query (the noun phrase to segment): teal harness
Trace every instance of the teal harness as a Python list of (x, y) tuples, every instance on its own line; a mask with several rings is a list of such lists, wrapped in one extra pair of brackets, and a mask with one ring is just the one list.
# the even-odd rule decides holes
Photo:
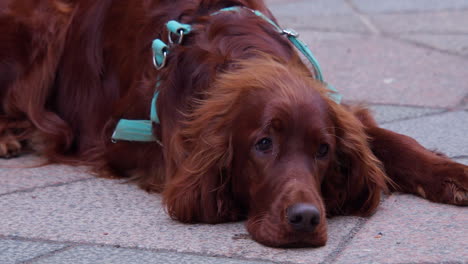
[[(157, 112), (157, 102), (159, 91), (156, 91), (153, 96), (150, 113), (150, 120), (136, 120), (120, 119), (117, 125), (112, 136), (112, 142), (116, 142), (120, 140), (143, 142), (155, 142), (162, 146), (162, 144), (153, 134), (152, 122), (159, 124), (160, 122)], [(305, 57), (309, 61), (313, 67), (315, 78), (326, 85), (329, 90), (329, 97), (338, 104), (340, 104), (342, 97), (334, 87), (324, 82), (320, 66), (318, 62), (306, 44), (297, 38), (300, 36), (294, 30), (288, 29), (283, 29), (274, 22), (259, 11), (250, 9), (245, 7), (236, 7), (225, 8), (211, 14), (213, 16), (230, 11), (239, 12), (242, 10), (247, 10), (260, 17), (273, 26), (279, 34), (285, 35), (289, 40)], [(166, 25), (169, 33), (168, 38), (170, 45), (181, 44), (185, 35), (189, 34), (192, 29), (190, 25), (180, 23), (174, 20), (170, 20)], [(153, 63), (156, 69), (160, 70), (166, 65), (166, 61), (169, 50), (169, 46), (160, 39), (155, 39), (152, 44), (153, 56)], [(177, 36), (177, 40), (173, 41), (173, 35)], [(159, 79), (156, 84), (157, 89), (160, 84)]]

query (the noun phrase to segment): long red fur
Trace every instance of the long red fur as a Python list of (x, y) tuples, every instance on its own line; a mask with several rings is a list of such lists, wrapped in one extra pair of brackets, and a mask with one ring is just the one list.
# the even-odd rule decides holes
[[(213, 0), (175, 1), (52, 0), (46, 1), (4, 0), (0, 12), (0, 153), (7, 156), (11, 148), (32, 148), (52, 162), (91, 166), (101, 177), (127, 177), (148, 191), (161, 192), (169, 215), (178, 221), (214, 223), (247, 219), (247, 228), (255, 240), (270, 246), (317, 246), (326, 244), (326, 216), (349, 214), (369, 216), (379, 205), (381, 191), (402, 191), (419, 195), (433, 201), (463, 205), (467, 203), (467, 167), (427, 150), (410, 138), (379, 128), (367, 109), (337, 104), (328, 98), (329, 91), (315, 80), (290, 43), (267, 22), (245, 11), (229, 12), (214, 16), (209, 14), (229, 6), (243, 6), (260, 11), (275, 20), (262, 1), (248, 0)], [(125, 142), (112, 143), (110, 138), (119, 119), (148, 119), (157, 79), (161, 81), (157, 106), (161, 124), (153, 124), (153, 134), (163, 142), (163, 147), (157, 143)], [(185, 39), (183, 44), (171, 48), (167, 66), (159, 72), (152, 65), (151, 43), (153, 39), (160, 38), (167, 42), (165, 23), (172, 19), (193, 25), (193, 30)], [(314, 204), (320, 212), (320, 225), (308, 236), (297, 234), (285, 220), (288, 206), (302, 202)], [(250, 141), (255, 133), (269, 129), (291, 140), (282, 145), (292, 151), (282, 157), (258, 156)], [(331, 154), (320, 160), (314, 152), (318, 142), (324, 138), (329, 142)], [(283, 122), (298, 128), (286, 135)], [(294, 144), (298, 130), (305, 146)]]

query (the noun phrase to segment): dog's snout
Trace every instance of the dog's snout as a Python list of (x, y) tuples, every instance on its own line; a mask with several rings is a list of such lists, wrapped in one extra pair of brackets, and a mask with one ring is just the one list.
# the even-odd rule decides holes
[(287, 208), (286, 212), (287, 220), (293, 229), (297, 231), (310, 232), (314, 231), (316, 227), (320, 222), (320, 213), (318, 209), (314, 205), (306, 203), (297, 203)]

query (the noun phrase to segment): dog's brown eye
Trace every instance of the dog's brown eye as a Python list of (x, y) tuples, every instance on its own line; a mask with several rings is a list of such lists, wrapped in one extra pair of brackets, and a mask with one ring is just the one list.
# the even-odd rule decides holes
[(328, 154), (329, 150), (329, 145), (327, 144), (321, 144), (318, 149), (317, 156), (317, 158), (323, 158)]
[(255, 145), (255, 147), (257, 151), (266, 152), (270, 150), (271, 150), (272, 146), (272, 140), (269, 138), (262, 138), (262, 139), (258, 141)]

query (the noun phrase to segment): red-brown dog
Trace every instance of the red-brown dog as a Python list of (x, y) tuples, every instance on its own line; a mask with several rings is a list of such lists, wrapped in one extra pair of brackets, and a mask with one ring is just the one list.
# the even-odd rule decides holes
[[(330, 90), (305, 67), (293, 45), (272, 24), (251, 10), (258, 10), (274, 21), (271, 14), (260, 0), (198, 0), (188, 1), (136, 0), (132, 1), (94, 0), (1, 0), (0, 8), (0, 156), (9, 157), (19, 154), (26, 148), (32, 148), (53, 162), (91, 165), (103, 176), (130, 177), (146, 190), (161, 192), (170, 217), (183, 222), (217, 223), (247, 219), (247, 229), (255, 240), (268, 246), (323, 246), (327, 241), (326, 216), (341, 215), (369, 215), (379, 203), (381, 192), (386, 190), (412, 193), (436, 202), (464, 205), (468, 203), (468, 167), (425, 149), (412, 139), (378, 127), (368, 112), (363, 108), (339, 104), (330, 98)], [(154, 141), (140, 142), (121, 140), (114, 143), (110, 139), (119, 120), (147, 120), (152, 111), (160, 121), (144, 123)], [(161, 54), (154, 54), (158, 71), (153, 66), (152, 41), (158, 37), (162, 43), (169, 43), (168, 36), (180, 41), (182, 35), (169, 33), (166, 24), (171, 19), (192, 27), (181, 43), (164, 46)], [(231, 11), (219, 12), (223, 7), (247, 7)]]

